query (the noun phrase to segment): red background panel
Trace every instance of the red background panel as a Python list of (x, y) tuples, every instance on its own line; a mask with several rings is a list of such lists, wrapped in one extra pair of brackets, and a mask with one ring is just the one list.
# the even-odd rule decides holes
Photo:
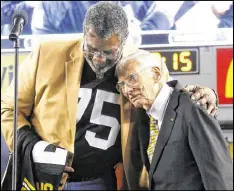
[(233, 48), (217, 48), (216, 52), (217, 68), (217, 91), (219, 98), (219, 104), (233, 104), (233, 98), (227, 98), (225, 97), (225, 93), (227, 74), (228, 70), (230, 65), (233, 58)]

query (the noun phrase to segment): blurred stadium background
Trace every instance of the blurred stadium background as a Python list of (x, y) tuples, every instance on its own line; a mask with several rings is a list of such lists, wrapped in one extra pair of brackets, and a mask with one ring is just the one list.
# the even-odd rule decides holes
[[(217, 91), (219, 98), (218, 120), (230, 150), (230, 154), (233, 158), (233, 1), (124, 1), (114, 1), (124, 7), (129, 18), (129, 28), (130, 32), (129, 41), (137, 44), (143, 49), (149, 50), (154, 54), (159, 54), (164, 58), (172, 76), (180, 81), (183, 85), (190, 84), (199, 84), (210, 87)], [(34, 44), (44, 40), (57, 38), (64, 39), (77, 38), (82, 36), (82, 24), (87, 8), (97, 1), (58, 1), (54, 2), (50, 1), (1, 1), (1, 95), (3, 94), (14, 76), (14, 52), (12, 43), (8, 39), (9, 32), (11, 28), (12, 16), (16, 10), (25, 10), (29, 16), (29, 21), (20, 38), (20, 53), (19, 62), (22, 62), (28, 54)], [(1, 179), (8, 159), (8, 150), (3, 137), (1, 135)]]

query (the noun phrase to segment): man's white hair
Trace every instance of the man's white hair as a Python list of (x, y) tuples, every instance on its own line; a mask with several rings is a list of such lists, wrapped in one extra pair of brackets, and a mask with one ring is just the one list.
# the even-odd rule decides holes
[(165, 63), (161, 57), (157, 54), (152, 53), (148, 51), (140, 49), (138, 49), (135, 53), (125, 57), (120, 60), (116, 67), (116, 71), (117, 75), (124, 70), (125, 66), (130, 62), (132, 61), (136, 61), (135, 65), (136, 64), (138, 64), (140, 65), (142, 69), (152, 67), (157, 67), (160, 69), (161, 75), (162, 77), (160, 81), (163, 80), (164, 80), (168, 81), (169, 77), (169, 72), (167, 67)]

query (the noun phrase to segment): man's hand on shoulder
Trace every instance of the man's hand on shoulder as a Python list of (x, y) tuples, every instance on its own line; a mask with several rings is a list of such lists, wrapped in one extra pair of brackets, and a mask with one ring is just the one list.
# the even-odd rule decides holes
[(218, 98), (216, 92), (212, 89), (204, 86), (196, 85), (188, 85), (182, 90), (191, 93), (191, 99), (198, 102), (196, 103), (202, 106), (206, 106), (207, 113), (213, 115), (211, 116), (216, 116), (218, 108)]

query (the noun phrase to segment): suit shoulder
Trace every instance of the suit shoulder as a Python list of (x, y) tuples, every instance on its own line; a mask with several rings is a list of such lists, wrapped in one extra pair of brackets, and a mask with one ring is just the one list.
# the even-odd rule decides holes
[(190, 98), (190, 94), (187, 92), (180, 91), (179, 93), (178, 106), (176, 110), (178, 114), (184, 118), (185, 119), (189, 119), (191, 114), (192, 108), (193, 108), (195, 104), (196, 105), (195, 101), (194, 101)]
[(190, 98), (190, 94), (186, 92), (181, 91), (180, 93), (179, 100), (179, 106), (185, 108), (191, 108), (195, 102)]
[[(40, 42), (41, 50), (51, 50), (56, 51), (56, 50), (60, 51), (66, 49), (70, 48), (68, 47), (73, 47), (73, 46), (82, 42), (82, 39), (67, 39), (63, 40), (55, 39), (53, 40), (43, 40)], [(62, 38), (62, 36), (59, 37)]]
[[(52, 67), (49, 69), (55, 68), (53, 67), (60, 65), (65, 63), (63, 62), (69, 61), (71, 58), (72, 53), (79, 55), (82, 50), (81, 42), (83, 41), (79, 40), (49, 40), (51, 41), (45, 40), (44, 42), (44, 40), (37, 44), (41, 48), (37, 51), (38, 53), (38, 66), (40, 66), (39, 68), (41, 69), (45, 67), (49, 70), (48, 66)], [(61, 69), (63, 68), (61, 67), (60, 67)]]
[(214, 122), (214, 123), (218, 123), (218, 121), (212, 116), (208, 114), (205, 107), (203, 106), (198, 105), (197, 103), (190, 98), (190, 94), (186, 92), (181, 92), (181, 94), (179, 100), (179, 113), (183, 113), (184, 117), (185, 115), (187, 119), (190, 119), (191, 117), (200, 116), (200, 117), (202, 116), (208, 119), (208, 118)]
[(182, 92), (184, 91), (180, 92), (179, 101), (179, 108), (180, 106), (183, 110), (183, 111), (187, 113), (189, 108), (190, 110), (194, 109), (192, 110), (196, 109), (203, 110), (205, 111), (205, 109), (200, 106), (195, 102), (197, 101), (194, 101), (190, 98), (191, 94), (187, 92)]
[(37, 47), (39, 44), (40, 50), (39, 49), (40, 58), (47, 59), (53, 58), (53, 59), (59, 56), (60, 58), (63, 57), (65, 58), (70, 55), (72, 51), (76, 46), (81, 47), (82, 40), (81, 39), (69, 40), (61, 40), (56, 39), (52, 40), (43, 40), (38, 43), (37, 42)]

